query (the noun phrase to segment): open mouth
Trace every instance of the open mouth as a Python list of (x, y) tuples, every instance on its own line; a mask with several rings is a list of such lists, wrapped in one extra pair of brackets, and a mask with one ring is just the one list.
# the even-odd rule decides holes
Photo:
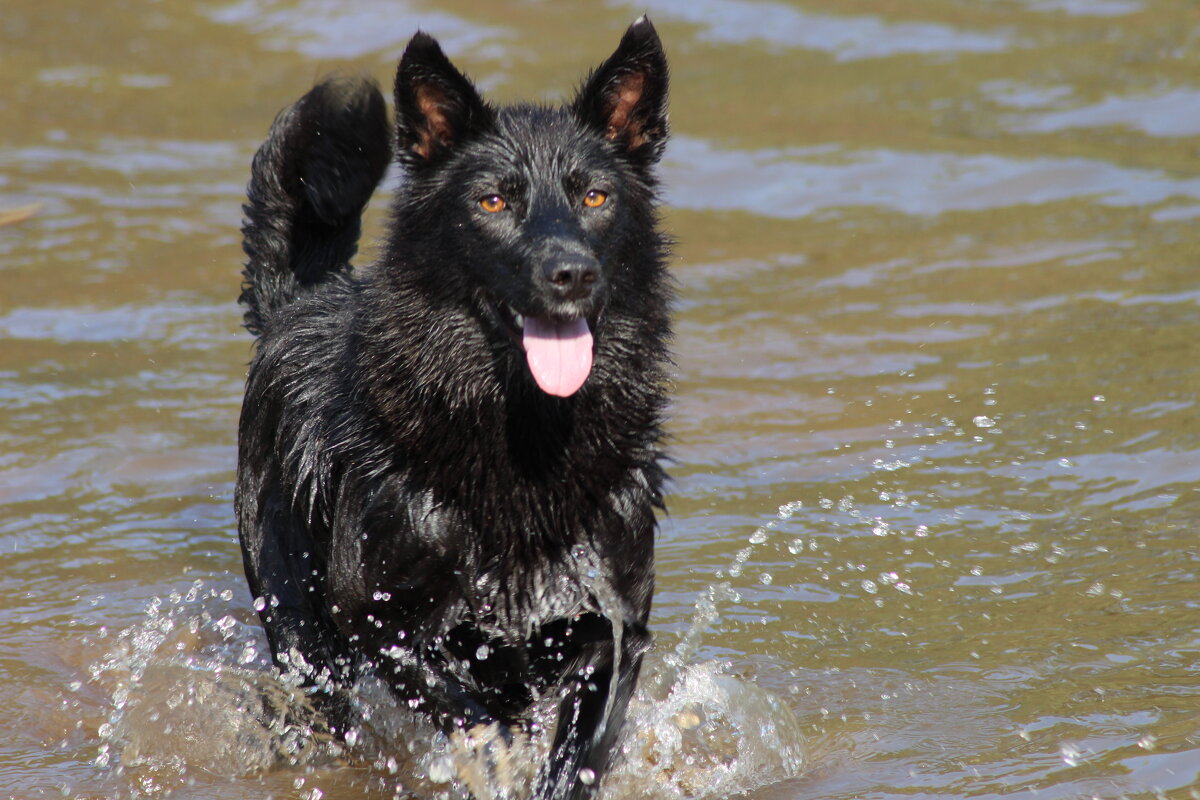
[(521, 315), (506, 304), (487, 298), (486, 306), (500, 325), (524, 351), (527, 365), (535, 382), (544, 393), (559, 397), (568, 397), (580, 389), (590, 373), (593, 360), (593, 336), (586, 317), (579, 317), (562, 319), (550, 316)]

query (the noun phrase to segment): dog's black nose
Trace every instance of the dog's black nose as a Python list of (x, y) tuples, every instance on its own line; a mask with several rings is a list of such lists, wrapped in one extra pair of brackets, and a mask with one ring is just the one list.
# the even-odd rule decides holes
[(597, 282), (600, 270), (598, 262), (593, 258), (582, 255), (571, 254), (548, 259), (543, 266), (543, 274), (550, 284), (553, 292), (562, 300), (579, 300), (588, 296)]

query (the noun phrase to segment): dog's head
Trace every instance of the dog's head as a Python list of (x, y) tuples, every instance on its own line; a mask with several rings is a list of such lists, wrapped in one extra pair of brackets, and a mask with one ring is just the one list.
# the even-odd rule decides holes
[(423, 256), (422, 261), (455, 264), (443, 275), (431, 276), (449, 296), (471, 298), (490, 334), (523, 352), (530, 375), (544, 393), (564, 397), (579, 391), (591, 373), (596, 342), (608, 316), (637, 314), (636, 301), (627, 301), (651, 277), (637, 274), (645, 263), (657, 268), (662, 241), (655, 232), (653, 168), (661, 156), (667, 137), (667, 64), (659, 37), (645, 16), (629, 27), (615, 52), (589, 75), (572, 101), (561, 107), (522, 105), (497, 108), (483, 101), (470, 80), (452, 65), (433, 38), (420, 32), (409, 43), (398, 68), (395, 90), (399, 157), (408, 178), (397, 215), (409, 242), (439, 249)]

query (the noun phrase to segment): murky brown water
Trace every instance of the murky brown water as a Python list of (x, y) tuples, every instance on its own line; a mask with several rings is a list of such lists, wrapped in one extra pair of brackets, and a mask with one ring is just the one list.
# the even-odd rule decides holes
[(656, 668), (634, 713), (630, 757), (606, 797), (884, 798), (1200, 796), (1200, 413), (1200, 10), (1173, 0), (846, 0), (822, 4), (705, 0), (428, 5), (390, 0), (240, 0), (186, 3), (4, 0), (0, 31), (0, 210), (42, 203), (35, 217), (0, 231), (0, 797), (332, 798), (446, 794), (446, 785), (420, 781), (438, 762), (437, 745), (411, 755), (262, 770), (277, 748), (242, 710), (264, 683), (262, 643), (244, 586), (231, 513), (235, 421), (250, 340), (238, 329), (239, 209), (250, 156), (275, 112), (330, 69), (365, 69), (386, 83), (402, 45), (418, 25), (440, 36), (451, 55), (501, 98), (559, 93), (610, 50), (629, 19), (648, 8), (673, 57), (675, 138), (666, 165), (680, 287), (674, 488), (660, 543)]

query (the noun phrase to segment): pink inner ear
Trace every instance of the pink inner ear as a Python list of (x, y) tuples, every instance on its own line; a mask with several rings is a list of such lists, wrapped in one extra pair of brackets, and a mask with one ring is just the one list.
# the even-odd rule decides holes
[(424, 158), (429, 159), (437, 148), (448, 145), (452, 139), (452, 129), (445, 111), (446, 95), (436, 86), (429, 84), (421, 84), (416, 89), (417, 105), (424, 120), (424, 124), (420, 131), (420, 140), (413, 145), (414, 151)]
[(645, 143), (646, 139), (642, 132), (640, 124), (633, 119), (633, 110), (641, 100), (644, 89), (645, 76), (641, 73), (631, 73), (622, 77), (615, 88), (612, 108), (608, 115), (607, 137), (613, 141), (624, 136), (630, 149), (634, 149)]

